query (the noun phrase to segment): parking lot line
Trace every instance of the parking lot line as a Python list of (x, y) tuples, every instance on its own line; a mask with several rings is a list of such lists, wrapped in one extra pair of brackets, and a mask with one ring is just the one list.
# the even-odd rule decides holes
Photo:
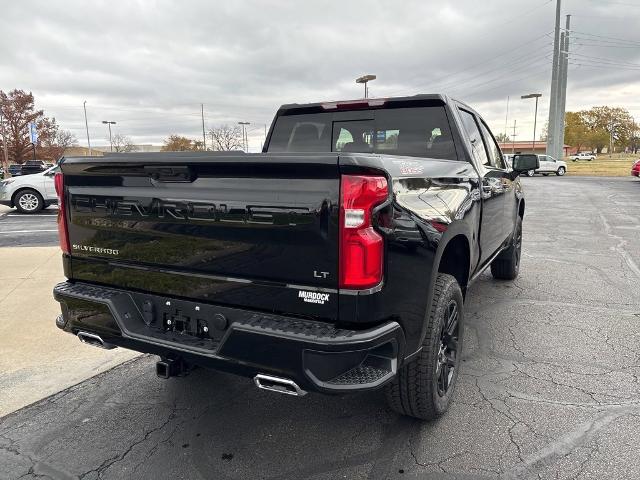
[(26, 215), (17, 213), (6, 214), (7, 217), (29, 218), (34, 217), (54, 217), (58, 214), (57, 213), (45, 214), (30, 214)]
[(44, 229), (42, 230), (22, 230), (12, 231), (0, 232), (0, 234), (4, 234), (5, 235), (10, 234), (14, 234), (18, 233), (20, 234), (25, 233), (29, 233), (50, 232), (56, 232), (59, 230), (55, 229)]

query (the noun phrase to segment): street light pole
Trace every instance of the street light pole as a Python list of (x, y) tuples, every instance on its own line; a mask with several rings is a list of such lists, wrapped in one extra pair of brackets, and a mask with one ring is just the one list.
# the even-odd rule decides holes
[(524, 99), (535, 98), (535, 105), (534, 122), (533, 139), (533, 143), (532, 148), (534, 155), (535, 153), (536, 135), (537, 119), (538, 99), (543, 95), (538, 93), (537, 93), (534, 93), (530, 94), (521, 96), (521, 99)]
[(89, 156), (92, 156), (92, 151), (90, 141), (88, 126), (87, 114), (86, 107), (86, 99), (83, 103), (85, 122), (87, 139), (89, 152)]
[(4, 166), (4, 176), (9, 176), (8, 165), (9, 167), (8, 160), (8, 150), (6, 136), (5, 132), (4, 117), (3, 112), (0, 104), (0, 125), (2, 137), (3, 144)]
[(115, 125), (117, 123), (114, 121), (102, 121), (103, 124), (107, 124), (108, 125), (109, 133), (110, 147), (110, 151), (113, 152), (112, 133), (111, 129), (111, 125)]
[(201, 114), (202, 124), (203, 144), (203, 150), (206, 151), (206, 137), (205, 132), (204, 113), (204, 107), (202, 103), (201, 106)]
[(376, 75), (369, 74), (357, 78), (355, 83), (364, 84), (364, 99), (368, 98), (368, 85), (367, 87), (368, 82), (377, 79)]
[(237, 123), (242, 126), (243, 146), (245, 153), (248, 153), (248, 139), (246, 135), (246, 126), (250, 125), (250, 122), (241, 122), (243, 121)]

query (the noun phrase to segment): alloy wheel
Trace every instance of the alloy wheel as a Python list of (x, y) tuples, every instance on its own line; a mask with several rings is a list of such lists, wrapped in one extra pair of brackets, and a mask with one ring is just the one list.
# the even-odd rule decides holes
[(19, 197), (18, 203), (21, 208), (26, 211), (33, 211), (37, 209), (39, 205), (39, 200), (35, 194), (31, 193), (24, 193)]
[(444, 320), (440, 338), (440, 344), (437, 356), (435, 375), (438, 395), (442, 397), (446, 395), (452, 385), (452, 381), (457, 362), (458, 348), (459, 322), (459, 310), (457, 302), (451, 299), (444, 313)]

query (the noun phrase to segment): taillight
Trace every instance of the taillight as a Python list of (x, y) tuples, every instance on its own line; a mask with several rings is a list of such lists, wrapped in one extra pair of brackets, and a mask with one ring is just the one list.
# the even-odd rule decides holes
[(70, 248), (67, 223), (67, 219), (64, 189), (64, 177), (62, 172), (57, 172), (54, 178), (55, 188), (58, 198), (58, 215), (57, 219), (59, 238), (60, 246), (63, 252), (69, 254), (70, 252)]
[(372, 287), (380, 283), (383, 275), (383, 256), (384, 250), (383, 239), (374, 229), (372, 225), (372, 209), (388, 198), (388, 184), (386, 178), (381, 176), (368, 176), (342, 175), (341, 181), (340, 234), (340, 280), (339, 284), (340, 288), (362, 289)]

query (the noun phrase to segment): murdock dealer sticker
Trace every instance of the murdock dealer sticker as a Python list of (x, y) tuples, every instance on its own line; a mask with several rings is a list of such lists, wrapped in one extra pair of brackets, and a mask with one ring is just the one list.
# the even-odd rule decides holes
[(323, 305), (324, 303), (329, 301), (329, 295), (331, 294), (325, 293), (316, 292), (308, 291), (299, 291), (298, 297), (302, 299), (307, 303), (312, 303), (319, 304)]

